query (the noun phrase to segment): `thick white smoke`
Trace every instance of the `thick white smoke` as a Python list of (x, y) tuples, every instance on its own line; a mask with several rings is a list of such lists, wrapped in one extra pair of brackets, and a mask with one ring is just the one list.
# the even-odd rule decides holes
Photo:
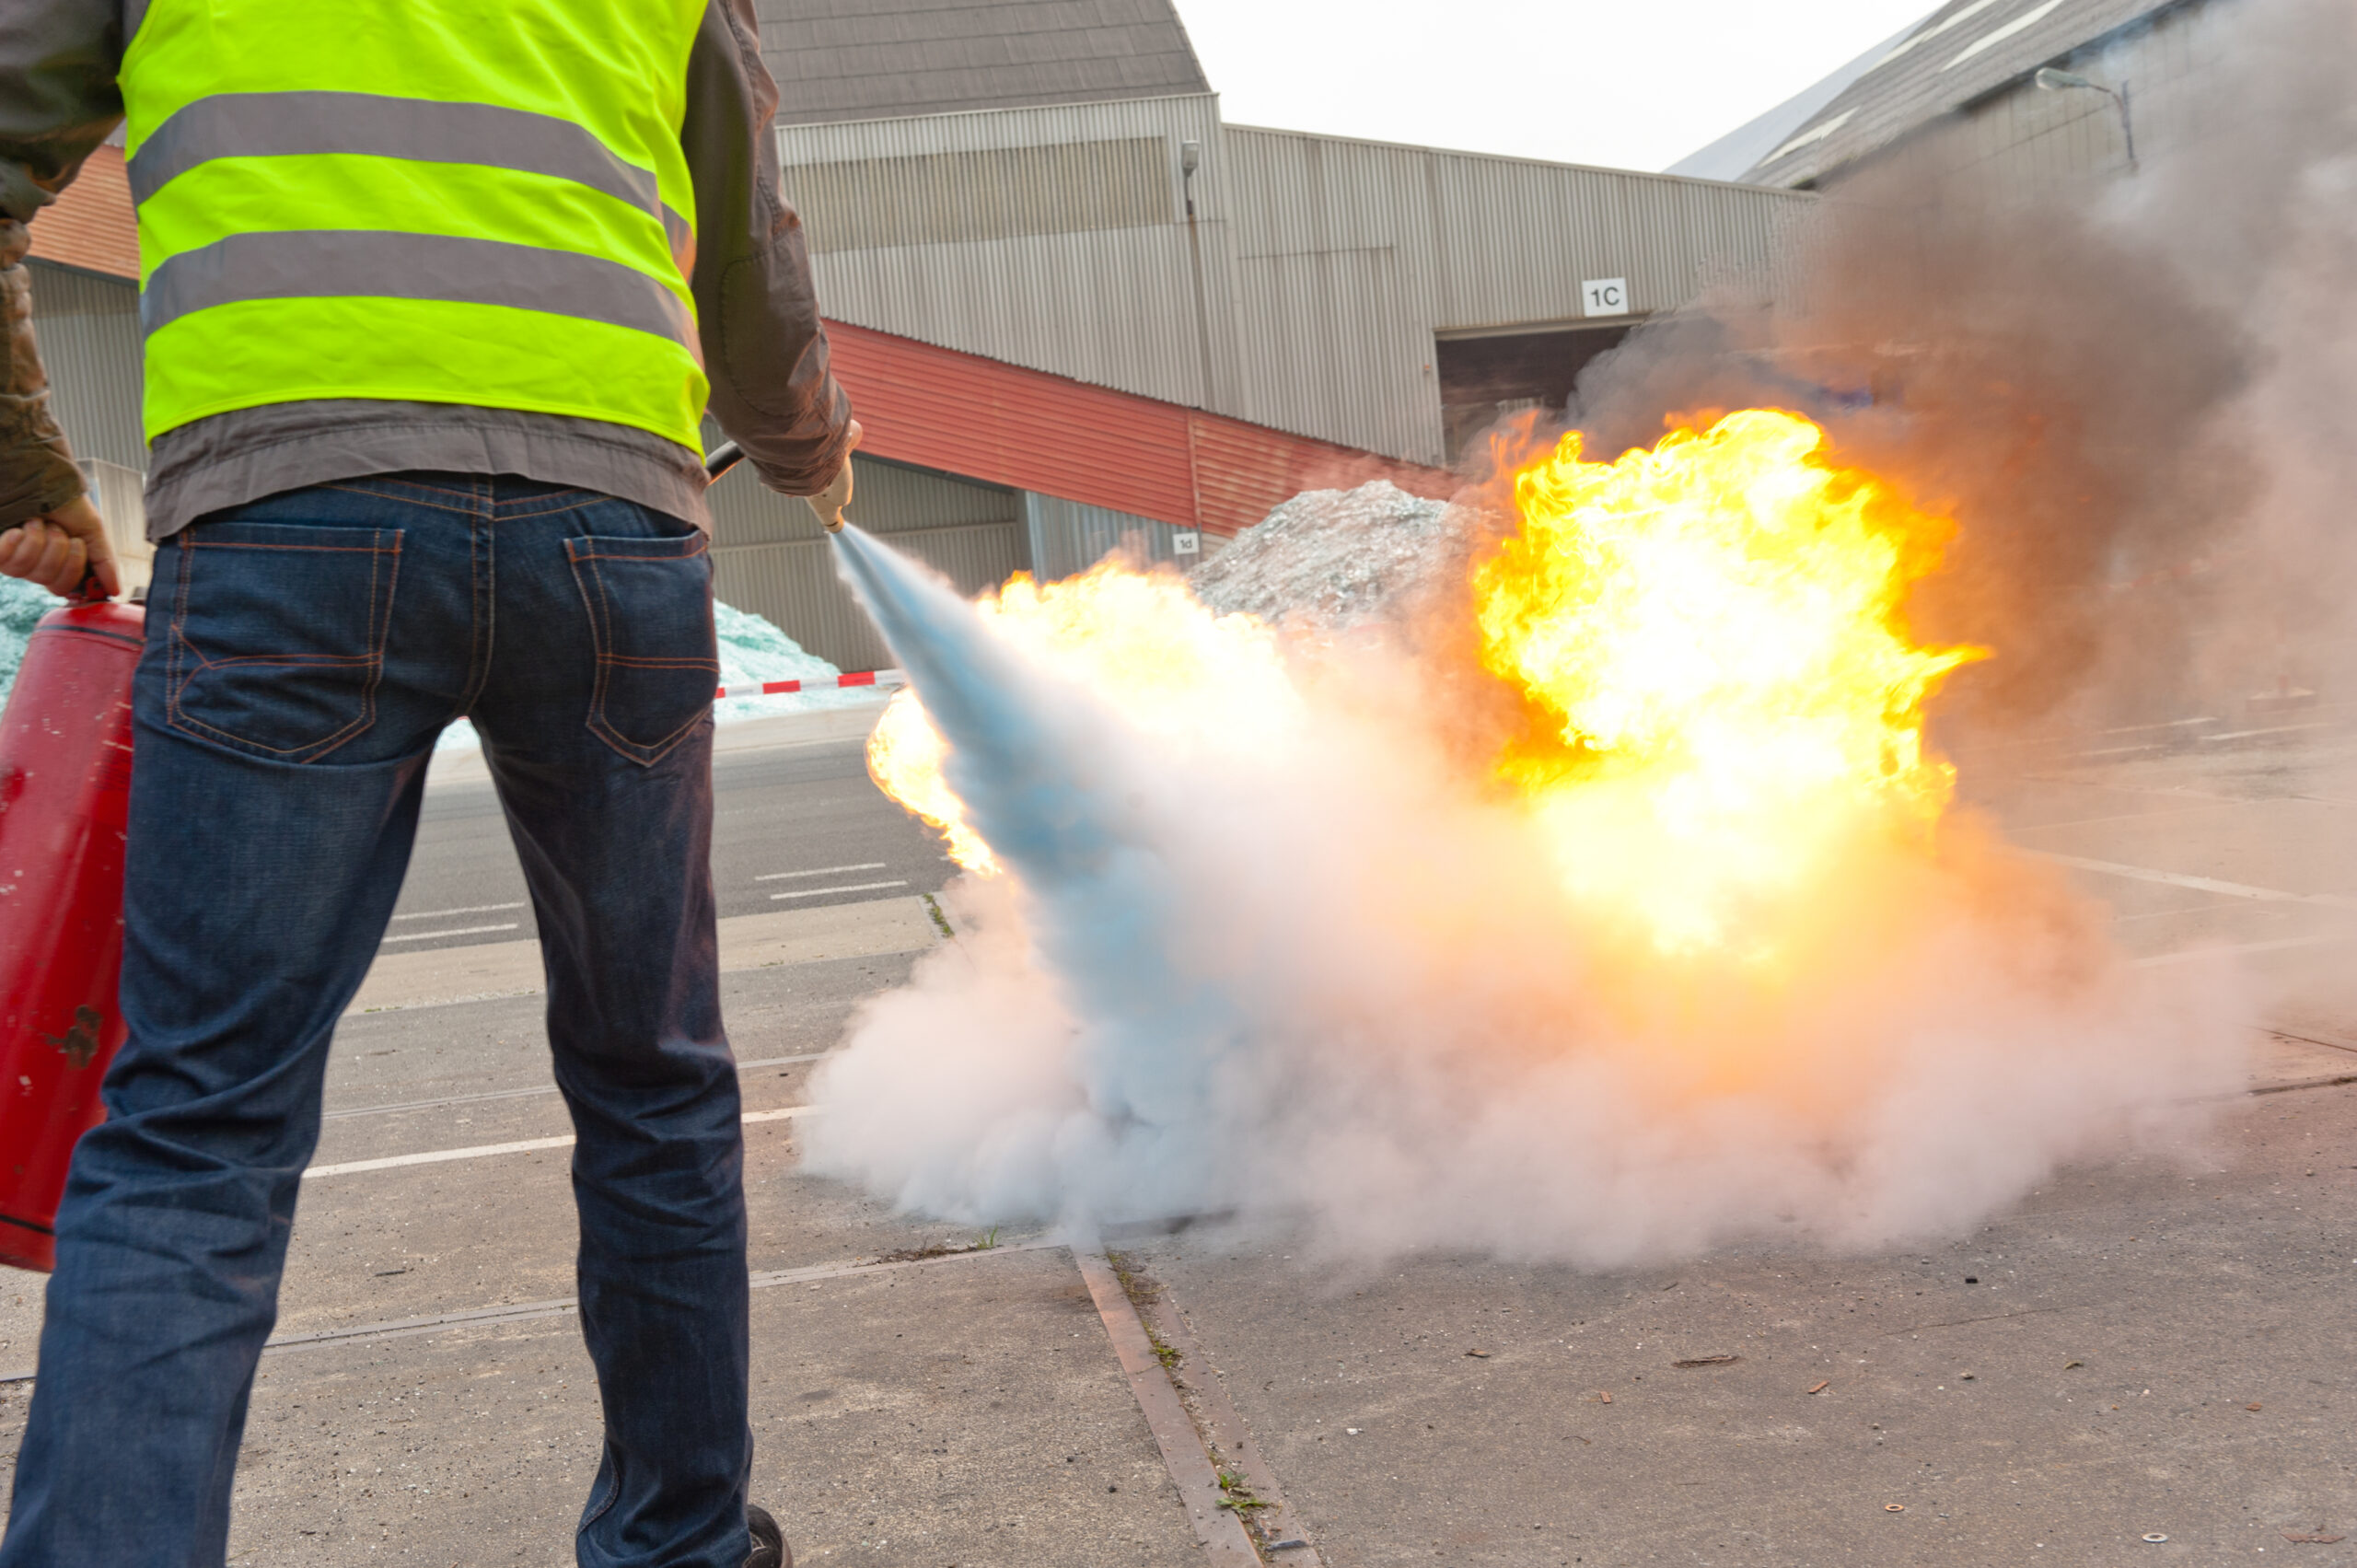
[(871, 1002), (816, 1082), (808, 1164), (914, 1210), (971, 1221), (1101, 1223), (1219, 1211), (1305, 1220), (1347, 1254), (1439, 1246), (1602, 1265), (1693, 1251), (1743, 1237), (1849, 1248), (1961, 1228), (2026, 1191), (2057, 1164), (2157, 1131), (2183, 1133), (2192, 1101), (2236, 1082), (2230, 998), (2183, 970), (2124, 968), (2060, 877), (1958, 824), (1937, 858), (1864, 846), (1826, 890), (1792, 982), (1665, 958), (1565, 898), (1530, 819), (1470, 782), (1417, 664), (1386, 645), (1295, 639), (1188, 606), (1174, 583), (1167, 598), (1224, 652), (1225, 680), (1122, 713), (995, 633), (943, 586), (869, 539), (847, 540), (854, 577), (952, 749), (947, 776), (1009, 875), (954, 884), (946, 899), (961, 935), (922, 961), (911, 986)]
[[(1865, 846), (1830, 875), (1795, 982), (1661, 960), (1564, 898), (1528, 820), (1480, 788), (1486, 719), (1459, 650), (1385, 632), (1342, 644), (1265, 635), (1259, 673), (1212, 705), (1118, 710), (863, 545), (865, 589), (955, 750), (949, 776), (1010, 875), (949, 890), (960, 936), (865, 1010), (817, 1083), (810, 1164), (911, 1208), (962, 1219), (1109, 1221), (1213, 1211), (1293, 1217), (1353, 1256), (1428, 1246), (1608, 1265), (1759, 1237), (1846, 1249), (1961, 1229), (2015, 1198), (2061, 1162), (2190, 1134), (2201, 1101), (2239, 1085), (2241, 1025), (2264, 1008), (2223, 969), (2130, 967), (2110, 948), (2101, 912), (1968, 817), (1952, 818), (1930, 859)], [(1585, 377), (1573, 415), (1605, 454), (1655, 439), (1666, 411), (1794, 403), (1820, 415), (1842, 459), (1895, 478), (1961, 526), (1944, 573), (1919, 584), (1907, 615), (1924, 639), (1997, 650), (1957, 679), (1935, 715), (1954, 737), (2231, 712), (2264, 685), (2338, 691), (2357, 670), (2353, 406), (2357, 382), (2357, 11), (2344, 0), (2212, 0), (2189, 37), (2198, 69), (2167, 92), (2138, 83), (2142, 173), (2038, 189), (2001, 159), (1947, 172), (1902, 150), (1845, 185), (1786, 260), (1810, 285), (1807, 310), (1760, 315), (1750, 303), (1647, 326)], [(2346, 1005), (2340, 955), (2313, 986)], [(2117, 76), (2130, 53), (2073, 66)], [(1846, 392), (1815, 407), (1805, 383)]]

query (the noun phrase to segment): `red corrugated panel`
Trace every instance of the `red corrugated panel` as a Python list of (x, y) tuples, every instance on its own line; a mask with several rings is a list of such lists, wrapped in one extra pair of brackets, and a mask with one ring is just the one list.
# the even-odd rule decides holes
[(1305, 488), (1353, 485), (1383, 476), (1417, 494), (1446, 496), (1456, 485), (1455, 476), (1306, 437), (845, 323), (829, 323), (836, 368), (866, 430), (865, 449), (876, 455), (1175, 524), (1228, 533), (1259, 521), (1272, 505)]
[(845, 323), (828, 323), (836, 369), (865, 429), (865, 449), (881, 457), (1189, 527), (1194, 516), (1186, 409)]
[(31, 256), (54, 263), (126, 278), (137, 278), (139, 263), (135, 220), (121, 149), (102, 145), (86, 162), (76, 180), (30, 224)]
[(1225, 533), (1258, 521), (1275, 502), (1295, 492), (1284, 487), (1293, 459), (1288, 437), (1260, 428), (1197, 412), (1190, 420), (1190, 447), (1196, 471), (1199, 525)]
[(1462, 483), (1456, 475), (1219, 416), (1197, 412), (1191, 415), (1192, 446), (1197, 470), (1201, 527), (1227, 534), (1260, 521), (1273, 505), (1306, 489), (1352, 488), (1381, 477), (1413, 494), (1445, 499)]

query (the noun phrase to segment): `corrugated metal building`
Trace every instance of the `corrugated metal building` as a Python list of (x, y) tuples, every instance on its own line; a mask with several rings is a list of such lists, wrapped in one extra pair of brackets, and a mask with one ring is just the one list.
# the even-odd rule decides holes
[[(1740, 170), (1712, 162), (1713, 145), (1689, 161), (1749, 183), (1788, 189), (1826, 190), (1875, 168), (1954, 188), (1943, 176), (1969, 166), (1981, 170), (1977, 191), (2026, 194), (2108, 178), (2127, 169), (2131, 127), (2140, 157), (2162, 157), (2202, 134), (2202, 116), (2220, 111), (2215, 96), (2195, 90), (2215, 53), (2197, 41), (2222, 7), (2201, 0), (1949, 0), (1890, 42), (1786, 107), (1807, 109), (1778, 126), (1782, 137)], [(2037, 72), (2049, 66), (2081, 74), (2098, 87), (2051, 91), (2037, 87)]]
[[(1119, 546), (1169, 560), (1249, 523), (1297, 489), (1384, 474), (1432, 494), (1466, 442), (1504, 411), (1566, 401), (1578, 370), (1648, 314), (1677, 308), (1718, 279), (1763, 278), (1774, 235), (1810, 198), (1786, 191), (1225, 125), (1168, 0), (759, 0), (765, 52), (782, 87), (778, 136), (786, 189), (805, 220), (844, 380), (869, 431), (853, 514), (977, 591), (1017, 570), (1070, 573)], [(134, 245), (121, 157), (104, 154), (36, 228), (36, 309), (69, 435), (84, 458), (138, 470)], [(836, 583), (807, 513), (740, 476), (714, 493), (720, 590), (845, 668), (868, 668), (882, 655)]]
[[(1443, 466), (1455, 456), (1446, 408), (1467, 408), (1538, 396), (1561, 404), (1580, 363), (1643, 315), (1685, 304), (1713, 276), (1758, 272), (1794, 198), (1727, 184), (1225, 125), (1211, 94), (781, 127), (785, 186), (808, 224), (830, 315), (932, 343), (1413, 462)], [(1528, 357), (1560, 366), (1505, 382), (1492, 354), (1451, 354), (1448, 343), (1497, 335), (1526, 338)], [(1584, 298), (1589, 282), (1621, 284), (1608, 304)]]

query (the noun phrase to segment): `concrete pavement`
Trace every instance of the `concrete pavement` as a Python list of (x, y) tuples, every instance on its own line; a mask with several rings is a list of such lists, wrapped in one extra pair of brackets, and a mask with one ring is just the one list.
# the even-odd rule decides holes
[[(2282, 744), (2102, 751), (2068, 738), (2003, 771), (1975, 769), (1976, 803), (2115, 904), (2122, 942), (2161, 962), (2191, 945), (2235, 946), (2265, 978), (2253, 1086), (2197, 1152), (2068, 1171), (1974, 1236), (1918, 1252), (1831, 1260), (1732, 1250), (1672, 1269), (1607, 1276), (1438, 1257), (1340, 1273), (1286, 1234), (1202, 1226), (1112, 1239), (1183, 1397), (1158, 1434), (1115, 1347), (1125, 1327), (1052, 1237), (974, 1235), (910, 1217), (796, 1171), (797, 1115), (808, 1071), (862, 998), (898, 982), (939, 929), (911, 893), (748, 927), (724, 982), (732, 1035), (746, 1063), (760, 1496), (779, 1511), (804, 1562), (986, 1565), (1234, 1561), (1196, 1522), (1239, 1513), (1185, 1493), (1171, 1445), (1286, 1505), (1268, 1562), (1335, 1563), (2119, 1563), (2242, 1560), (2357, 1565), (2357, 1411), (2345, 1304), (2357, 1279), (2357, 1012), (2349, 985), (2357, 749), (2339, 729)], [(549, 1086), (537, 999), (467, 978), (537, 979), (513, 937), (387, 958), (336, 1040), (320, 1167), (303, 1194), (276, 1348), (263, 1362), (239, 1481), (233, 1560), (258, 1564), (561, 1562), (597, 1456), (598, 1410), (570, 1307), (572, 1235), (562, 1110)], [(0, 1278), (0, 1372), (30, 1367), (39, 1282)], [(838, 820), (863, 833), (866, 803), (822, 767), (764, 801), (792, 822), (795, 789), (837, 790)], [(13, 1451), (28, 1387), (0, 1384), (0, 1449)], [(819, 832), (791, 846), (813, 866), (857, 861)]]

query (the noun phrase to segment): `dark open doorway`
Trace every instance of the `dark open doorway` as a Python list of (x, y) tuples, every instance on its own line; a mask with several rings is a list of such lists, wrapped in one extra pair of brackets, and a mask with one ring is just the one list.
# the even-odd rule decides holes
[(1560, 412), (1567, 404), (1579, 373), (1595, 358), (1620, 344), (1635, 323), (1628, 319), (1611, 324), (1439, 337), (1435, 346), (1447, 459), (1454, 464), (1466, 445), (1498, 417), (1535, 406)]

